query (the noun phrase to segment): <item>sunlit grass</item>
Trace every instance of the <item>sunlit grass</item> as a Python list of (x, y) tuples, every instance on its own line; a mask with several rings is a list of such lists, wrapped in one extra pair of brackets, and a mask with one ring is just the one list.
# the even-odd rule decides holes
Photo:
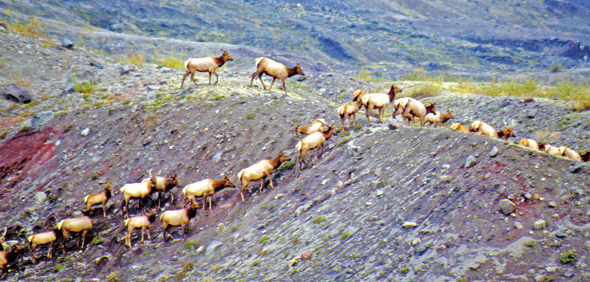
[(184, 66), (183, 64), (185, 59), (184, 56), (184, 52), (181, 52), (177, 54), (173, 54), (176, 52), (170, 52), (172, 53), (168, 55), (166, 54), (158, 54), (153, 56), (152, 59), (154, 63), (168, 68), (184, 70)]
[(378, 84), (383, 83), (389, 81), (391, 81), (391, 78), (389, 76), (382, 74), (378, 76), (372, 71), (369, 70), (365, 68), (361, 68), (357, 76), (360, 80), (361, 79), (365, 80), (374, 84)]
[(130, 54), (122, 56), (121, 55), (118, 59), (119, 61), (124, 62), (138, 66), (142, 66), (145, 60), (145, 56), (144, 54), (134, 53), (130, 53)]
[[(522, 81), (515, 80), (504, 82), (499, 81), (481, 82), (474, 82), (471, 77), (465, 78), (458, 76), (445, 74), (434, 76), (429, 75), (424, 71), (418, 71), (402, 76), (401, 80), (414, 81), (424, 81), (403, 94), (405, 96), (416, 97), (420, 98), (439, 95), (444, 88), (448, 89), (453, 92), (458, 93), (464, 93), (477, 94), (495, 97), (511, 96), (520, 97), (535, 97), (561, 100), (567, 103), (568, 107), (574, 110), (579, 111), (590, 109), (590, 84), (588, 81), (584, 82), (576, 82), (565, 76), (561, 77), (559, 81), (553, 85), (542, 85), (533, 79), (529, 79)], [(451, 84), (443, 85), (449, 82), (454, 82)]]

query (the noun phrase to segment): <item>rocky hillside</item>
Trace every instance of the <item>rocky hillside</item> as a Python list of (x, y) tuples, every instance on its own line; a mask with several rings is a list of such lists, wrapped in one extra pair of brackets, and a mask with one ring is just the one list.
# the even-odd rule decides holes
[[(149, 169), (167, 174), (177, 173), (182, 186), (206, 178), (220, 178), (227, 174), (238, 186), (237, 171), (261, 159), (273, 157), (282, 149), (296, 162), (281, 166), (272, 176), (276, 187), (246, 193), (246, 204), (238, 200), (238, 189), (228, 188), (215, 195), (213, 211), (201, 211), (189, 225), (187, 238), (182, 240), (179, 228), (171, 228), (172, 236), (164, 243), (159, 220), (152, 225), (152, 239), (142, 243), (135, 236), (132, 249), (125, 247), (119, 192), (108, 206), (108, 219), (98, 207), (91, 213), (96, 223), (83, 252), (77, 249), (73, 240), (67, 241), (67, 254), (48, 259), (41, 257), (46, 248), (38, 252), (39, 263), (33, 266), (29, 255), (22, 257), (10, 271), (8, 281), (44, 281), (54, 279), (142, 280), (146, 281), (181, 280), (396, 280), (474, 280), (587, 279), (588, 219), (588, 166), (519, 147), (509, 142), (442, 129), (406, 128), (391, 130), (384, 125), (367, 126), (364, 115), (359, 115), (357, 130), (330, 138), (325, 154), (298, 173), (294, 146), (301, 137), (294, 134), (293, 127), (321, 117), (338, 126), (336, 106), (349, 100), (354, 89), (384, 90), (388, 85), (371, 85), (361, 80), (334, 74), (317, 74), (300, 81), (292, 78), (288, 84), (289, 96), (278, 90), (270, 92), (248, 87), (248, 77), (229, 68), (221, 73), (219, 85), (207, 87), (205, 75), (197, 78), (198, 87), (178, 89), (181, 71), (148, 65), (141, 68), (111, 61), (78, 48), (72, 50), (56, 47), (60, 41), (41, 41), (4, 32), (6, 50), (3, 71), (20, 66), (30, 89), (37, 89), (42, 101), (22, 106), (9, 102), (4, 102), (2, 157), (2, 201), (0, 221), (9, 228), (8, 239), (24, 241), (31, 233), (48, 229), (63, 218), (80, 215), (84, 195), (101, 189), (108, 182), (116, 187), (145, 178)], [(578, 149), (589, 148), (587, 113), (569, 113), (564, 107), (541, 100), (526, 104), (522, 98), (488, 98), (475, 95), (448, 95), (434, 97), (439, 108), (453, 110), (459, 123), (484, 117), (498, 127), (506, 117), (518, 121), (517, 138), (548, 130), (547, 141)], [(97, 82), (96, 92), (89, 95), (67, 90), (67, 78), (73, 75)], [(180, 207), (183, 198), (178, 187), (173, 190), (177, 202), (164, 205), (161, 211)], [(500, 200), (511, 199), (515, 210), (507, 215), (500, 212)], [(577, 255), (576, 262), (565, 264), (559, 261), (567, 251)], [(52, 58), (40, 61), (28, 73), (25, 62), (42, 57)], [(133, 214), (140, 212), (132, 205)]]
[[(529, 150), (514, 144), (523, 136), (581, 151), (590, 149), (590, 112), (572, 112), (566, 102), (539, 98), (493, 97), (448, 92), (421, 100), (436, 102), (438, 110), (455, 112), (454, 122), (466, 124), (480, 118), (499, 128), (504, 121), (517, 123), (516, 136), (506, 141), (452, 131), (447, 128), (388, 127), (387, 123), (368, 126), (365, 115), (359, 111), (356, 128), (328, 139), (324, 153), (318, 160), (312, 150), (307, 157), (311, 164), (299, 172), (295, 144), (303, 137), (294, 133), (294, 127), (322, 117), (339, 128), (338, 106), (350, 100), (354, 90), (386, 91), (392, 82), (404, 89), (403, 97), (421, 82), (388, 80), (378, 85), (340, 71), (328, 71), (332, 65), (286, 52), (239, 45), (198, 43), (100, 31), (104, 38), (124, 38), (137, 46), (175, 44), (211, 51), (226, 48), (249, 59), (268, 52), (290, 59), (308, 60), (306, 75), (288, 78), (286, 95), (276, 82), (273, 91), (264, 91), (257, 80), (249, 87), (252, 64), (237, 59), (222, 68), (217, 85), (208, 86), (206, 74), (196, 74), (197, 86), (187, 82), (180, 88), (183, 71), (146, 63), (139, 67), (93, 51), (77, 42), (72, 49), (65, 48), (60, 37), (24, 37), (0, 26), (0, 91), (13, 84), (29, 92), (33, 101), (27, 105), (0, 99), (0, 227), (7, 227), (7, 243), (23, 245), (30, 234), (50, 229), (63, 218), (80, 216), (84, 197), (112, 182), (115, 194), (107, 206), (107, 219), (98, 206), (91, 211), (95, 228), (87, 235), (85, 249), (77, 249), (75, 239), (68, 239), (64, 256), (61, 243), (56, 245), (53, 259), (46, 259), (47, 246), (39, 247), (34, 265), (28, 252), (11, 265), (6, 281), (171, 281), (531, 281), (589, 281), (590, 196), (587, 191), (590, 168), (588, 164)], [(200, 210), (188, 226), (186, 239), (178, 227), (171, 227), (165, 242), (159, 219), (151, 226), (151, 239), (141, 242), (136, 229), (131, 248), (125, 246), (120, 186), (147, 178), (149, 169), (166, 176), (177, 173), (180, 183), (173, 191), (176, 201), (167, 200), (158, 213), (182, 207), (182, 186), (207, 178), (221, 179), (225, 174), (239, 187), (238, 171), (260, 160), (275, 157), (281, 150), (292, 158), (272, 173), (274, 190), (267, 181), (259, 192), (260, 181), (252, 182), (243, 204), (237, 188), (226, 188), (213, 196), (213, 211)], [(132, 202), (131, 213), (138, 216), (137, 201)], [(81, 32), (79, 27), (65, 26), (63, 30)], [(57, 5), (54, 0), (41, 5)]]

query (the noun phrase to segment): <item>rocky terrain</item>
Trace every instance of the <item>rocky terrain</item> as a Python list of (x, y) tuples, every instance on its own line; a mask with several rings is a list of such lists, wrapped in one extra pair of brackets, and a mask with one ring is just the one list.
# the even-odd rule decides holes
[[(11, 266), (6, 281), (435, 281), (589, 281), (590, 198), (588, 191), (590, 166), (520, 147), (514, 144), (523, 136), (582, 151), (590, 149), (590, 112), (573, 112), (566, 101), (539, 98), (491, 97), (474, 94), (459, 94), (444, 90), (441, 95), (420, 97), (424, 102), (436, 102), (437, 109), (456, 113), (452, 122), (467, 124), (480, 118), (499, 128), (504, 121), (517, 123), (516, 136), (506, 141), (439, 128), (400, 127), (392, 130), (386, 123), (368, 126), (363, 111), (357, 115), (357, 128), (330, 138), (323, 156), (317, 160), (313, 151), (307, 156), (311, 163), (299, 173), (295, 145), (302, 137), (294, 133), (294, 127), (322, 117), (339, 128), (338, 106), (350, 100), (355, 89), (385, 92), (392, 82), (404, 89), (403, 96), (422, 82), (389, 80), (376, 84), (346, 72), (331, 70), (335, 65), (292, 53), (241, 45), (199, 43), (100, 31), (104, 38), (124, 38), (139, 46), (165, 42), (211, 53), (227, 48), (236, 59), (221, 68), (218, 85), (208, 86), (206, 74), (196, 74), (196, 86), (185, 81), (184, 90), (179, 87), (184, 71), (147, 63), (137, 66), (103, 54), (77, 42), (72, 49), (64, 47), (61, 36), (33, 37), (19, 35), (9, 28), (0, 27), (0, 92), (14, 83), (29, 93), (33, 102), (26, 104), (0, 100), (0, 227), (8, 227), (7, 242), (25, 244), (27, 236), (50, 228), (64, 218), (81, 215), (84, 196), (112, 183), (115, 193), (107, 208), (108, 219), (97, 206), (91, 214), (95, 224), (83, 251), (76, 248), (74, 238), (66, 242), (67, 255), (61, 255), (62, 244), (56, 246), (53, 260), (43, 257), (48, 247), (39, 247), (35, 265), (27, 253)], [(207, 178), (221, 179), (225, 174), (239, 187), (238, 171), (260, 160), (275, 157), (281, 150), (292, 158), (273, 173), (274, 190), (267, 182), (259, 193), (260, 181), (252, 182), (243, 204), (236, 188), (227, 188), (214, 195), (212, 211), (202, 211), (190, 222), (185, 239), (177, 226), (164, 243), (159, 219), (151, 227), (152, 239), (141, 243), (136, 229), (132, 249), (125, 246), (120, 186), (147, 178), (149, 169), (166, 176), (177, 173), (181, 186), (172, 190), (177, 201), (167, 201), (160, 211), (181, 208), (183, 186)], [(249, 87), (253, 58), (271, 53), (288, 61), (302, 59), (306, 76), (289, 77), (286, 96), (276, 82), (271, 92), (263, 90), (258, 81)], [(62, 25), (63, 30), (82, 33), (80, 27)], [(93, 93), (86, 93), (85, 85), (93, 85)], [(140, 214), (133, 200), (131, 213)]]

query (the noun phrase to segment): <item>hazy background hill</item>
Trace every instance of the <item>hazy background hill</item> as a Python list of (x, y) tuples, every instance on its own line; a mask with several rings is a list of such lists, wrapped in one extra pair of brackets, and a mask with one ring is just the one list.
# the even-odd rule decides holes
[(589, 3), (581, 0), (563, 1), (558, 0), (518, 1), (435, 1), (431, 0), (367, 1), (172, 1), (2, 1), (0, 8), (60, 21), (88, 29), (69, 35), (77, 41), (84, 40), (85, 45), (115, 53), (163, 51), (188, 55), (191, 50), (166, 46), (142, 46), (124, 44), (125, 40), (100, 37), (88, 39), (93, 27), (120, 33), (180, 39), (189, 41), (226, 43), (287, 52), (301, 56), (322, 64), (321, 70), (369, 69), (394, 76), (418, 68), (429, 71), (475, 73), (515, 71), (520, 72), (532, 72), (547, 71), (552, 64), (558, 64), (566, 68), (587, 68), (590, 51)]

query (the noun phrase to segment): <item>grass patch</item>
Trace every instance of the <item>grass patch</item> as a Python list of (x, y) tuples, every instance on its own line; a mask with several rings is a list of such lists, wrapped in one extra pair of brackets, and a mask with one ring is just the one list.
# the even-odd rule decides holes
[(142, 66), (145, 60), (145, 56), (144, 54), (134, 53), (128, 53), (130, 54), (118, 57), (118, 61), (127, 63), (132, 64), (138, 66)]
[(416, 69), (412, 72), (404, 75), (399, 80), (416, 81), (442, 82), (472, 83), (473, 81), (472, 77), (466, 78), (452, 74), (443, 74), (435, 76), (428, 75), (424, 69)]
[(294, 162), (292, 161), (285, 161), (281, 166), (281, 168), (288, 169), (292, 169), (294, 166)]
[(320, 217), (316, 217), (313, 221), (313, 223), (319, 224), (327, 220), (326, 219), (326, 218), (322, 216), (318, 216)]
[[(152, 57), (152, 61), (158, 65), (173, 69), (184, 70), (184, 52), (181, 52), (176, 55), (172, 54), (167, 55), (163, 54), (159, 54), (157, 55)], [(174, 51), (170, 52), (173, 53)]]
[(197, 240), (193, 242), (188, 241), (190, 242), (185, 242), (183, 246), (185, 250), (190, 250), (196, 248), (200, 246), (200, 242)]
[(340, 238), (341, 240), (345, 240), (349, 238), (351, 235), (352, 234), (347, 233), (343, 233)]
[(251, 113), (247, 115), (246, 118), (249, 119), (254, 119), (255, 118), (255, 114), (253, 113)]
[[(33, 17), (33, 18), (30, 22), (26, 24), (22, 24), (16, 23), (8, 24), (7, 26), (9, 30), (12, 30), (18, 33), (22, 36), (31, 37), (45, 37), (45, 35), (41, 30), (41, 24), (36, 17)], [(8, 14), (10, 13), (9, 11)]]
[(533, 247), (537, 246), (537, 242), (534, 240), (532, 240), (527, 242), (526, 241), (525, 246), (529, 247)]
[(98, 236), (99, 237), (95, 237), (92, 241), (92, 244), (97, 245), (101, 244), (104, 240), (102, 237)]
[(79, 83), (76, 81), (74, 86), (74, 90), (77, 92), (81, 93), (90, 94), (94, 93), (95, 89), (97, 84), (91, 81), (86, 81), (83, 83)]
[(360, 69), (358, 73), (357, 78), (371, 82), (374, 84), (378, 84), (383, 83), (390, 81), (391, 81), (391, 79), (388, 75), (382, 74), (378, 76), (372, 71), (369, 70), (364, 67)]
[(267, 236), (263, 236), (260, 240), (259, 243), (263, 244), (264, 245), (265, 245), (271, 242), (270, 239), (271, 238)]
[(570, 251), (571, 252), (565, 252), (561, 258), (560, 259), (560, 263), (564, 264), (569, 264), (574, 263), (577, 259), (577, 255), (574, 253)]
[(57, 263), (61, 263), (69, 261), (72, 258), (69, 256), (65, 256), (67, 257), (60, 257), (57, 259)]
[(401, 269), (400, 272), (400, 273), (404, 275), (408, 273), (409, 273), (410, 269), (406, 267), (406, 268)]
[(563, 67), (561, 65), (557, 64), (552, 64), (549, 69), (551, 73), (552, 72), (559, 72), (563, 70)]

